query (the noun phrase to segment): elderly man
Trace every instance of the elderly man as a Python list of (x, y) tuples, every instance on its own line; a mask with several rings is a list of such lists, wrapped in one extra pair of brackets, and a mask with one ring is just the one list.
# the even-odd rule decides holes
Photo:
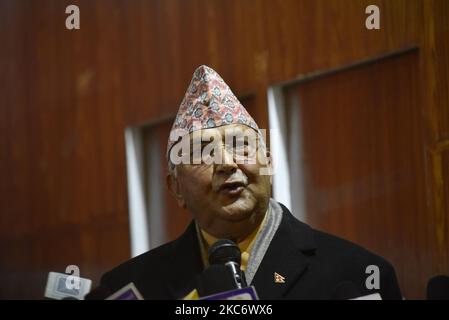
[[(195, 288), (194, 278), (208, 266), (208, 249), (219, 239), (229, 239), (235, 242), (241, 250), (241, 267), (246, 276), (247, 283), (254, 286), (260, 299), (330, 299), (339, 297), (338, 291), (347, 284), (360, 296), (379, 292), (383, 299), (402, 299), (393, 267), (385, 260), (352, 243), (313, 229), (294, 218), (287, 208), (270, 198), (271, 192), (270, 161), (261, 132), (255, 122), (219, 75), (209, 67), (201, 66), (195, 72), (172, 128), (167, 150), (170, 171), (167, 180), (168, 187), (180, 206), (191, 212), (193, 220), (185, 232), (178, 239), (150, 251), (128, 261), (105, 274), (101, 280), (101, 287), (112, 293), (132, 281), (146, 299), (181, 299)], [(379, 271), (370, 287), (368, 279), (367, 266)]]

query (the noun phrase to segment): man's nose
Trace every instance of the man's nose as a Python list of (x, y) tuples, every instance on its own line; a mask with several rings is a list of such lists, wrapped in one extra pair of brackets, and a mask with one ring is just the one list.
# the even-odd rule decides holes
[(231, 148), (231, 150), (227, 150), (226, 148), (222, 148), (221, 153), (222, 151), (222, 159), (221, 163), (216, 164), (215, 168), (216, 172), (231, 173), (235, 172), (238, 168), (238, 166), (236, 162), (235, 163), (234, 152)]

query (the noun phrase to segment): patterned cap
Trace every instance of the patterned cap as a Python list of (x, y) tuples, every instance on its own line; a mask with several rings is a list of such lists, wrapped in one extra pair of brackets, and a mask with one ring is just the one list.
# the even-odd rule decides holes
[(232, 124), (242, 124), (259, 131), (258, 127), (254, 120), (236, 97), (228, 86), (216, 71), (209, 67), (202, 65), (195, 70), (193, 77), (182, 102), (170, 132), (170, 135), (167, 147), (167, 157), (171, 149), (179, 141), (172, 141), (175, 136), (180, 138), (185, 135), (197, 130), (212, 128)]

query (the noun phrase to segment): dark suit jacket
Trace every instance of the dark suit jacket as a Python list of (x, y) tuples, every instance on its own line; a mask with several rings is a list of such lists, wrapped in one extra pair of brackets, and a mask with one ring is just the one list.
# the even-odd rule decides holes
[[(348, 280), (358, 288), (360, 295), (364, 295), (379, 292), (383, 299), (402, 299), (401, 294), (393, 267), (388, 261), (350, 242), (313, 229), (295, 218), (283, 205), (282, 221), (255, 275), (252, 283), (261, 299), (331, 299), (338, 285)], [(183, 297), (194, 288), (193, 279), (204, 270), (194, 222), (192, 222), (181, 236), (177, 239), (134, 258), (106, 273), (101, 280), (101, 286), (113, 292), (132, 282), (146, 299), (178, 299)], [(380, 290), (367, 290), (365, 283), (366, 279), (370, 274), (364, 273), (368, 265), (377, 265), (380, 271)], [(275, 272), (285, 277), (285, 283), (275, 283), (274, 278)]]

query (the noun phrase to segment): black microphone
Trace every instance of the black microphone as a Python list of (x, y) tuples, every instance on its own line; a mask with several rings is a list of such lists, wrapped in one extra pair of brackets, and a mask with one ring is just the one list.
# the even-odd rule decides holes
[(449, 300), (449, 277), (444, 275), (438, 275), (429, 280), (427, 287), (427, 300)]
[(207, 268), (200, 274), (196, 277), (196, 288), (200, 297), (203, 297), (211, 295), (236, 289), (235, 281), (231, 273), (225, 265), (211, 265)]
[(241, 260), (241, 252), (239, 248), (233, 241), (226, 239), (222, 239), (217, 241), (210, 247), (209, 252), (209, 265), (224, 265), (230, 272), (232, 276), (234, 284), (236, 289), (241, 289), (247, 286), (246, 279), (244, 273), (240, 268)]

